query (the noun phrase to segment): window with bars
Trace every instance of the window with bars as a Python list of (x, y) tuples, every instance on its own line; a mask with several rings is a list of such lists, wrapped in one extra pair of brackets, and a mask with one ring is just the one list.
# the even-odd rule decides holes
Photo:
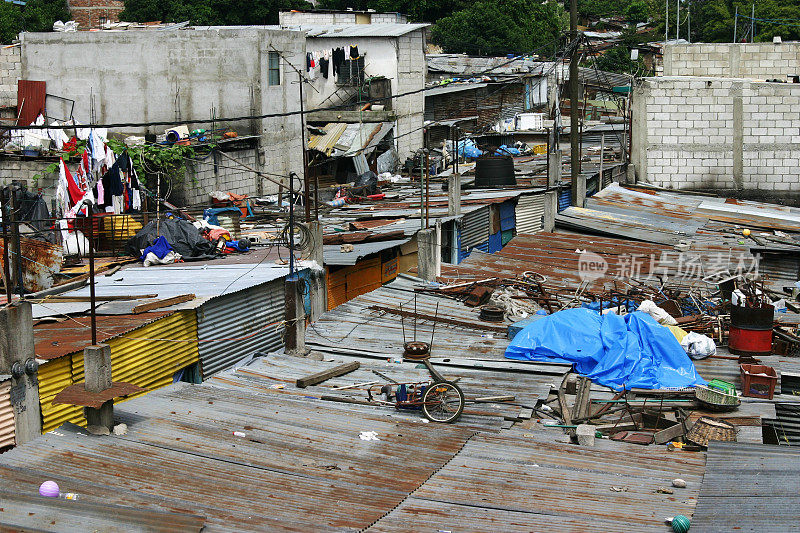
[(280, 85), (280, 55), (274, 51), (270, 51), (268, 54), (268, 86), (275, 86)]

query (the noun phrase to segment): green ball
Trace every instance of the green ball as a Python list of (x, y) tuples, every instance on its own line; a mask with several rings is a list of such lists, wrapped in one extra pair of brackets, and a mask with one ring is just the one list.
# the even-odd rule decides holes
[(691, 524), (690, 519), (683, 515), (676, 515), (672, 520), (672, 528), (675, 533), (688, 533)]

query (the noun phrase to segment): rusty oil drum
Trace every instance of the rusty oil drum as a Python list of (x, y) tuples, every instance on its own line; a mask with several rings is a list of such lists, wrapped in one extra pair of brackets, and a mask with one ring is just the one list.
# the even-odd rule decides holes
[(751, 307), (731, 306), (731, 325), (729, 335), (729, 349), (732, 354), (743, 356), (766, 356), (772, 354), (772, 338), (774, 318), (774, 309), (772, 305), (766, 304), (761, 307)]

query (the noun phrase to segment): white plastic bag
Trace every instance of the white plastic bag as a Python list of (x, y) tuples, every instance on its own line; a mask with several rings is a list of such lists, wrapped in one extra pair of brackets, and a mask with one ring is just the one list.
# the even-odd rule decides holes
[(712, 355), (716, 355), (716, 346), (714, 342), (710, 337), (695, 332), (691, 332), (685, 336), (681, 342), (681, 345), (684, 349), (689, 357), (696, 360), (704, 359)]
[(659, 307), (651, 300), (644, 300), (637, 310), (647, 313), (659, 323), (663, 325), (677, 325), (677, 321), (663, 309)]

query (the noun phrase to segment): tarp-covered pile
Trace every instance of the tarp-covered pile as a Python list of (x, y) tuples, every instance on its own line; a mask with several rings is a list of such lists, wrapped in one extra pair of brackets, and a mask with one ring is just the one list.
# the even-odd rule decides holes
[(609, 313), (603, 315), (588, 309), (578, 308), (561, 311), (531, 323), (517, 334), (504, 354), (511, 359), (573, 364), (575, 371), (590, 378), (595, 382), (617, 390), (636, 388), (656, 389), (690, 387), (707, 383), (697, 374), (692, 362), (673, 334), (646, 313), (636, 312), (622, 316)]

